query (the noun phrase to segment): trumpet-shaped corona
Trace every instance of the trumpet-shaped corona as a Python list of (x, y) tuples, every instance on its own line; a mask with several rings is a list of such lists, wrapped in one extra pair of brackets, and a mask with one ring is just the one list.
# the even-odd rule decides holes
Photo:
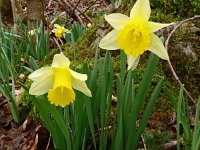
[(57, 25), (59, 24), (54, 24), (54, 29), (51, 31), (54, 32), (56, 37), (61, 38), (62, 37), (64, 33), (72, 33), (70, 31), (63, 26)]
[(142, 54), (143, 52), (147, 50), (151, 40), (151, 37), (149, 33), (148, 29), (145, 25), (145, 22), (132, 20), (131, 21), (127, 23), (123, 29), (119, 31), (117, 37), (117, 41), (119, 48), (124, 50), (127, 55), (137, 56)]
[(104, 37), (102, 39), (99, 44), (99, 47), (103, 49), (111, 50), (115, 50), (119, 49), (124, 50), (124, 51), (127, 56), (128, 69), (132, 68), (133, 69), (137, 66), (139, 59), (140, 55), (144, 53), (144, 52), (148, 50), (154, 53), (160, 57), (161, 58), (166, 60), (170, 60), (168, 54), (165, 49), (163, 44), (156, 34), (154, 34), (154, 32), (164, 27), (171, 25), (172, 24), (165, 24), (157, 23), (149, 21), (149, 19), (151, 11), (150, 7), (149, 0), (137, 0), (130, 13), (130, 17), (119, 13), (115, 13), (108, 15), (105, 16), (106, 21), (115, 29), (110, 32)]
[(70, 71), (69, 68), (65, 67), (66, 68), (54, 68), (53, 71), (55, 75), (54, 84), (53, 88), (49, 90), (48, 95), (48, 99), (49, 97), (50, 102), (56, 105), (60, 105), (64, 106), (68, 105), (75, 100), (75, 94), (72, 88), (71, 77)]
[(30, 73), (29, 78), (33, 80), (33, 82), (30, 88), (29, 93), (29, 94), (34, 95), (42, 95), (46, 93), (48, 93), (48, 99), (51, 103), (56, 105), (57, 106), (64, 106), (69, 105), (69, 104), (74, 102), (75, 98), (75, 93), (73, 89), (73, 88), (82, 92), (86, 95), (90, 97), (92, 96), (90, 91), (87, 86), (85, 82), (87, 79), (87, 75), (78, 73), (74, 71), (69, 68), (70, 62), (68, 58), (66, 57), (61, 53), (62, 54), (58, 54), (54, 55), (54, 57), (53, 62), (51, 67), (43, 67), (35, 71), (31, 74)]

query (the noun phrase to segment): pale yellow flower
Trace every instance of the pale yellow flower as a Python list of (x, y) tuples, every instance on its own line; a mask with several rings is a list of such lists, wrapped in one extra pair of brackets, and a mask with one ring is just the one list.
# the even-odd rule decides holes
[(42, 95), (48, 92), (48, 98), (51, 103), (56, 105), (57, 106), (64, 106), (68, 105), (74, 101), (75, 99), (75, 93), (72, 87), (77, 90), (81, 91), (82, 92), (86, 95), (90, 97), (91, 97), (91, 93), (87, 86), (85, 82), (87, 79), (87, 75), (85, 74), (81, 74), (72, 70), (69, 68), (70, 62), (68, 58), (62, 53), (60, 54), (56, 54), (53, 59), (52, 66), (50, 67), (43, 67), (35, 71), (29, 75), (29, 78), (34, 81), (33, 82), (30, 88), (29, 93), (29, 94), (34, 95)]
[(93, 24), (89, 23), (87, 25), (88, 28), (92, 27), (92, 25)]
[(28, 33), (28, 35), (32, 36), (35, 35), (36, 29), (32, 29), (34, 30), (30, 30)]
[(106, 21), (115, 29), (110, 32), (101, 40), (99, 44), (100, 48), (110, 50), (115, 50), (119, 49), (124, 50), (127, 56), (128, 69), (132, 68), (133, 69), (138, 65), (140, 55), (144, 53), (144, 51), (148, 50), (154, 53), (160, 57), (161, 58), (166, 60), (170, 60), (168, 54), (165, 49), (163, 44), (157, 35), (152, 32), (154, 32), (164, 27), (171, 25), (172, 24), (165, 24), (157, 23), (149, 21), (149, 19), (151, 11), (150, 7), (149, 0), (137, 0), (130, 13), (130, 17), (127, 16), (119, 13), (115, 13), (105, 16)]
[(61, 38), (62, 37), (64, 33), (72, 33), (70, 31), (63, 26), (57, 25), (59, 24), (54, 24), (54, 29), (51, 31), (54, 32), (56, 37)]

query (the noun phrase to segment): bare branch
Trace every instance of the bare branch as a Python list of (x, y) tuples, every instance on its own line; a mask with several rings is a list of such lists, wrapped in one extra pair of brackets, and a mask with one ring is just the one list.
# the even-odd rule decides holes
[[(171, 37), (180, 26), (185, 23), (189, 21), (196, 20), (194, 19), (199, 19), (200, 17), (200, 15), (197, 15), (191, 18), (189, 18), (187, 19), (182, 21), (176, 26), (175, 27), (171, 32), (168, 37), (165, 43), (165, 48), (167, 52), (168, 50), (169, 41)], [(168, 63), (171, 71), (173, 75), (180, 85), (182, 85), (182, 83), (176, 73), (172, 65), (170, 60), (168, 60)], [(187, 95), (191, 100), (195, 105), (196, 103), (196, 102), (192, 97), (188, 91), (187, 91), (185, 87), (184, 86), (184, 90)]]

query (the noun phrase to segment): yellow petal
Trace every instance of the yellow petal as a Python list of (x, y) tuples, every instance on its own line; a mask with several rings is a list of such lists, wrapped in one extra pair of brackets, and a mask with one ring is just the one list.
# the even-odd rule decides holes
[(69, 33), (70, 33), (72, 32), (67, 29), (64, 29), (64, 32)]
[(28, 33), (28, 35), (33, 36), (35, 34), (36, 30), (37, 29), (32, 29), (34, 30), (30, 30)]
[(68, 67), (63, 67), (65, 68), (53, 68), (53, 70), (55, 77), (53, 88), (54, 89), (50, 89), (48, 94), (48, 98), (51, 103), (56, 105), (57, 106), (65, 106), (69, 104), (75, 100), (75, 94), (72, 88), (72, 86), (71, 79), (72, 81), (70, 70)]
[(52, 31), (54, 34), (57, 30), (58, 29), (53, 29)]
[(62, 27), (58, 24), (54, 24), (54, 27), (56, 28), (60, 28)]
[(92, 97), (91, 91), (89, 90), (85, 82), (86, 81), (82, 81), (74, 78), (72, 80), (72, 84), (73, 88), (79, 91), (80, 91), (86, 95), (90, 97)]
[(118, 32), (117, 38), (117, 42), (120, 49), (124, 50), (125, 53), (129, 56), (137, 56), (143, 54), (147, 49), (150, 43), (151, 39), (150, 33), (149, 32), (147, 28), (145, 23), (141, 21), (137, 21), (131, 20), (133, 21), (128, 22), (124, 28)]
[(83, 81), (86, 81), (87, 79), (87, 75), (86, 74), (82, 74), (74, 71), (70, 69), (70, 72), (73, 78)]
[(51, 103), (51, 104), (55, 104), (57, 106), (63, 106), (63, 107), (70, 104), (71, 102), (72, 104), (75, 99), (75, 94), (73, 90), (74, 89), (63, 87), (58, 87), (56, 88), (50, 89), (48, 94), (48, 98)]
[(147, 24), (150, 31), (150, 32), (154, 32), (160, 29), (174, 24), (175, 23), (165, 24), (152, 22), (148, 22), (148, 24)]
[(105, 19), (114, 29), (118, 30), (122, 29), (124, 26), (130, 19), (128, 16), (118, 13), (112, 13), (114, 14), (107, 15), (106, 14)]
[(58, 38), (61, 38), (63, 35), (63, 33), (58, 30), (55, 32), (55, 36)]
[(35, 79), (33, 83), (32, 83), (30, 88), (29, 90), (29, 94), (34, 95), (42, 95), (48, 92), (50, 88), (51, 89), (53, 87), (54, 81), (54, 75), (52, 74), (46, 74), (42, 76), (41, 77), (36, 79), (35, 77)]
[(128, 71), (130, 69), (134, 70), (137, 66), (139, 62), (140, 55), (138, 56), (127, 56), (127, 57)]
[(48, 98), (51, 103), (51, 104), (55, 104), (57, 106), (63, 106), (63, 107), (70, 104), (71, 102), (72, 104), (75, 99), (75, 94), (73, 90), (74, 89), (63, 87), (58, 87), (56, 88), (50, 89), (48, 94)]
[(99, 47), (103, 49), (112, 50), (120, 49), (119, 48), (117, 42), (117, 37), (118, 31), (116, 30), (112, 30), (112, 31), (108, 33), (105, 37), (103, 37), (99, 44)]
[(153, 33), (151, 34), (152, 40), (150, 44), (149, 49), (149, 50), (160, 57), (162, 59), (169, 60), (169, 57), (167, 51), (166, 51), (164, 46), (159, 37)]
[(69, 59), (62, 53), (60, 54), (55, 54), (53, 60), (52, 67), (59, 68), (65, 67), (69, 67), (70, 63)]
[(28, 77), (29, 79), (33, 80), (40, 79), (40, 78), (49, 74), (53, 74), (51, 67), (43, 67), (31, 73)]
[(136, 19), (137, 20), (141, 20), (148, 21), (150, 16), (151, 12), (149, 1), (150, 0), (137, 0), (135, 4), (131, 10), (130, 14), (130, 18)]

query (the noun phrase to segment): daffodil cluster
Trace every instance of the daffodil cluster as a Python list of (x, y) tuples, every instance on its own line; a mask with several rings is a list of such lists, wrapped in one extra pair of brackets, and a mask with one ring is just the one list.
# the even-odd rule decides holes
[(70, 31), (63, 26), (57, 25), (59, 24), (54, 24), (54, 29), (51, 31), (56, 34), (54, 35), (58, 38), (64, 37), (63, 36), (63, 34), (66, 33), (72, 33)]
[[(168, 54), (164, 47), (164, 46), (160, 39), (154, 32), (164, 27), (171, 25), (172, 24), (165, 24), (157, 23), (149, 21), (151, 11), (150, 7), (149, 0), (137, 0), (130, 13), (130, 17), (119, 13), (115, 13), (105, 16), (106, 21), (115, 29), (110, 32), (100, 41), (99, 46), (103, 49), (111, 50), (115, 50), (120, 49), (124, 51), (127, 56), (128, 69), (135, 69), (139, 61), (140, 55), (144, 53), (147, 49), (157, 55), (162, 59), (169, 60)], [(53, 62), (51, 67), (43, 67), (35, 71), (28, 76), (33, 82), (30, 88), (29, 93), (32, 95), (42, 95), (48, 92), (48, 98), (51, 103), (57, 106), (65, 106), (71, 104), (75, 99), (75, 93), (73, 88), (82, 92), (87, 96), (91, 97), (92, 95), (85, 82), (87, 79), (87, 74), (81, 74), (72, 70), (69, 68), (70, 62), (68, 58), (62, 53), (54, 55)], [(65, 32), (70, 34), (70, 31), (62, 26), (55, 24), (52, 32), (54, 32), (56, 37), (61, 38)], [(36, 31), (32, 30), (29, 34), (32, 35)]]
[(111, 50), (115, 50), (119, 49), (124, 50), (127, 56), (128, 69), (133, 69), (137, 66), (139, 59), (140, 55), (144, 53), (144, 51), (148, 50), (154, 53), (163, 59), (168, 60), (169, 58), (168, 54), (165, 49), (164, 46), (161, 41), (157, 35), (152, 32), (154, 32), (164, 27), (171, 25), (172, 24), (165, 24), (157, 23), (149, 21), (149, 19), (151, 11), (150, 7), (149, 0), (137, 0), (130, 13), (130, 17), (127, 16), (119, 13), (115, 13), (105, 16), (106, 21), (111, 25), (114, 29), (105, 36), (100, 42), (99, 46), (103, 49)]
[(85, 82), (87, 79), (87, 75), (85, 74), (81, 74), (72, 70), (69, 68), (70, 62), (68, 58), (62, 53), (54, 55), (53, 62), (51, 67), (43, 67), (35, 71), (29, 75), (29, 78), (34, 81), (33, 82), (30, 88), (29, 93), (29, 94), (34, 95), (42, 95), (48, 92), (48, 98), (51, 103), (56, 105), (57, 106), (64, 106), (68, 105), (74, 101), (75, 99), (75, 93), (72, 87), (77, 90), (81, 91), (82, 92), (86, 95), (90, 97), (91, 97), (91, 93), (87, 86)]

